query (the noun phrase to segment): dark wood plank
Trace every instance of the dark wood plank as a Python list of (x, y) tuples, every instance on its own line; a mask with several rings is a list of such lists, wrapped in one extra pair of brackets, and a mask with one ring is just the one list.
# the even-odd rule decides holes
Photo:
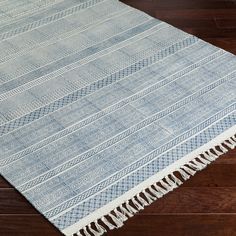
[(234, 19), (236, 17), (236, 13), (235, 9), (228, 8), (226, 9), (205, 9), (201, 8), (197, 9), (174, 9), (176, 10), (170, 9), (166, 9), (156, 8), (155, 13), (157, 18), (165, 20), (170, 19), (176, 20), (182, 19), (191, 20), (195, 19), (196, 20), (210, 19), (221, 18), (230, 18)]
[(184, 183), (183, 187), (200, 187), (198, 188), (205, 187), (236, 187), (236, 180), (235, 176), (236, 170), (236, 165), (228, 164), (212, 164), (207, 167), (207, 169), (196, 173), (196, 175)]
[[(235, 1), (231, 0), (193, 0), (189, 1), (185, 0), (153, 0), (154, 4), (154, 6), (158, 9), (170, 9), (174, 11), (177, 9), (226, 9), (230, 8), (231, 9), (236, 8)], [(132, 0), (134, 1), (136, 0)]]
[(17, 215), (0, 215), (0, 235), (3, 236), (62, 236), (62, 235), (53, 225), (49, 224), (47, 220), (41, 216), (39, 215), (19, 215), (15, 214)]
[[(183, 30), (200, 38), (204, 40), (206, 39), (204, 38), (225, 38), (223, 39), (232, 38), (236, 38), (236, 31), (231, 29), (225, 29), (213, 28), (209, 28), (206, 30), (207, 29), (203, 27), (199, 28), (185, 27), (180, 27), (179, 25), (175, 24), (173, 24), (175, 26), (182, 29)], [(172, 24), (170, 21), (169, 23)]]
[(220, 157), (214, 162), (211, 164), (236, 164), (236, 149), (232, 150), (230, 150), (227, 154), (223, 155)]
[(7, 189), (0, 189), (0, 215), (3, 214), (38, 214), (38, 213), (24, 197), (18, 192), (14, 189), (10, 188), (5, 188)]
[(204, 38), (204, 40), (216, 46), (223, 48), (223, 49), (228, 51), (236, 55), (236, 39), (234, 38), (223, 38), (217, 37), (219, 38), (214, 38), (206, 37), (208, 38)]
[(230, 17), (229, 16), (225, 17), (215, 17), (215, 22), (218, 28), (223, 29), (234, 29), (235, 31), (236, 27), (236, 19), (234, 15), (234, 17)]
[(175, 11), (177, 9), (225, 9), (232, 8), (230, 9), (236, 8), (234, 1), (226, 0), (225, 1), (219, 0), (193, 0), (189, 1), (185, 0), (121, 0), (121, 2), (123, 2), (127, 4), (143, 11), (145, 11), (145, 8), (154, 9), (167, 9)]
[(0, 189), (3, 188), (13, 188), (0, 174)]
[[(110, 231), (107, 235), (114, 236), (128, 236), (132, 235), (139, 236), (152, 236), (156, 235), (175, 236), (236, 236), (236, 215), (220, 214), (215, 215), (207, 214), (187, 214), (179, 215), (163, 214), (162, 216), (153, 214), (154, 215), (137, 215), (127, 221), (123, 227), (117, 230)], [(45, 219), (37, 215), (16, 215), (12, 216), (0, 216), (1, 236), (50, 236), (58, 236), (62, 235), (51, 225), (49, 225)]]
[[(218, 214), (219, 215), (200, 214), (174, 215), (166, 214), (161, 216), (151, 215), (137, 215), (127, 221), (123, 227), (117, 230), (110, 231), (107, 235), (114, 236), (128, 236), (132, 235), (139, 236), (153, 236), (157, 235), (166, 236), (236, 236), (236, 215)], [(47, 224), (46, 220), (39, 216), (35, 215), (16, 215), (12, 216), (0, 216), (1, 236), (57, 236), (62, 235), (51, 225)]]
[(133, 235), (138, 236), (198, 236), (236, 236), (236, 215), (214, 215), (202, 214), (196, 215), (190, 214), (188, 215), (161, 215), (163, 216), (155, 215), (139, 215), (131, 219), (125, 223), (125, 226), (117, 230), (112, 231), (107, 235), (112, 236), (129, 236)]
[(236, 187), (200, 187), (202, 188), (196, 187), (181, 187), (168, 194), (164, 197), (160, 199), (154, 204), (150, 207), (148, 207), (143, 211), (139, 214), (151, 214), (155, 213), (156, 215), (166, 213), (178, 214), (179, 213), (236, 213)]

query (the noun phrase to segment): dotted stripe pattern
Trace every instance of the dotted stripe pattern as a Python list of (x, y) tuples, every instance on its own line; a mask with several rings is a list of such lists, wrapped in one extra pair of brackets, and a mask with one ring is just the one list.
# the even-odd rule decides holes
[[(92, 149), (85, 154), (83, 154), (70, 161), (39, 177), (19, 187), (18, 188), (19, 191), (27, 191), (27, 189), (31, 188), (60, 173), (74, 166), (84, 160), (100, 152), (104, 149), (125, 138), (152, 123), (179, 108), (176, 103), (176, 105), (174, 106), (169, 108), (168, 113), (163, 112), (165, 111), (160, 112), (149, 119), (147, 119), (139, 123), (135, 126), (112, 139), (109, 140), (98, 147), (94, 149)], [(151, 87), (151, 88), (144, 92), (139, 95), (135, 95), (130, 98), (126, 100), (121, 102), (113, 107), (112, 106), (109, 110), (111, 111), (127, 104), (127, 103), (146, 95), (148, 92), (152, 92), (168, 83), (182, 75), (183, 75), (183, 72), (180, 72), (168, 80), (168, 79)], [(206, 63), (209, 59), (213, 57), (213, 56), (211, 56), (207, 59), (202, 61), (201, 64)], [(108, 114), (106, 111), (102, 111), (100, 116)], [(217, 53), (213, 55), (215, 59), (220, 54), (218, 53)], [(193, 65), (190, 67), (195, 68), (195, 65)], [(91, 121), (92, 116), (89, 120), (91, 123)], [(201, 63), (197, 63), (195, 64), (200, 64)], [(192, 71), (190, 70), (188, 69), (188, 71)], [(196, 94), (197, 98), (198, 94)], [(182, 106), (183, 104), (179, 105)], [(97, 115), (94, 116), (97, 117)], [(155, 117), (155, 119), (152, 118)]]
[[(209, 85), (187, 98), (183, 99), (178, 103), (171, 106), (167, 109), (150, 117), (146, 119), (117, 136), (113, 138), (93, 149), (90, 149), (88, 152), (81, 155), (76, 159), (75, 159), (63, 166), (64, 167), (68, 168), (74, 166), (81, 161), (82, 161), (94, 155), (113, 144), (121, 140), (139, 130), (156, 121), (161, 118), (162, 118), (175, 110), (179, 108), (198, 97), (208, 92), (227, 81), (235, 77), (236, 73), (233, 73), (217, 81), (216, 82)], [(166, 144), (165, 143), (165, 148), (169, 149), (172, 147), (173, 141)], [(117, 180), (117, 177), (113, 176), (107, 181), (112, 181), (112, 182)], [(132, 170), (128, 169), (124, 171), (126, 175), (127, 174)], [(187, 138), (183, 135), (183, 140)], [(161, 153), (165, 151), (166, 150), (159, 149), (162, 151)], [(194, 134), (190, 132), (189, 132), (192, 136)], [(176, 138), (177, 142), (180, 139)], [(141, 165), (140, 166), (136, 166), (136, 168), (140, 167)], [(206, 124), (207, 122), (203, 123)], [(93, 188), (96, 189), (96, 187)], [(146, 162), (142, 163), (143, 164)]]
[[(62, 68), (77, 62), (81, 60), (120, 43), (140, 33), (142, 33), (156, 25), (160, 23), (155, 20), (151, 20), (133, 28), (127, 31), (121, 33), (111, 38), (104, 41), (100, 42), (85, 49), (66, 56), (56, 61), (42, 67), (38, 69), (32, 71), (24, 75), (5, 83), (3, 88), (0, 84), (0, 99), (6, 99), (8, 94), (3, 94), (12, 90), (12, 93), (9, 93), (10, 96), (17, 93), (21, 89), (17, 90), (20, 86), (30, 82), (38, 79), (49, 74), (54, 73)], [(30, 87), (35, 86), (31, 82)], [(25, 86), (25, 90), (29, 87)]]
[[(59, 2), (64, 1), (62, 0), (40, 0), (39, 2), (35, 2), (29, 3), (27, 4), (27, 8), (25, 4), (22, 6), (12, 9), (11, 10), (6, 12), (7, 11), (3, 12), (6, 13), (12, 17), (14, 17), (12, 20), (12, 21), (16, 20), (14, 18), (17, 17), (24, 17), (27, 15), (31, 14), (35, 11), (39, 11), (44, 9), (45, 8), (49, 6), (51, 6)], [(3, 20), (4, 21), (0, 21), (0, 23), (5, 22), (3, 23), (7, 22)], [(15, 2), (11, 3), (14, 4), (14, 3)], [(7, 20), (8, 22), (10, 21), (8, 20)]]
[(81, 4), (64, 10), (58, 13), (53, 15), (39, 20), (15, 29), (7, 32), (0, 35), (0, 40), (4, 40), (11, 37), (15, 36), (15, 35), (23, 33), (39, 27), (53, 22), (57, 20), (76, 13), (81, 10), (85, 9), (91, 6), (105, 0), (90, 0), (92, 1), (87, 1)]
[(163, 50), (153, 56), (144, 59), (105, 78), (95, 82), (64, 97), (56, 101), (38, 109), (26, 115), (0, 126), (0, 136), (9, 133), (9, 132), (25, 125), (44, 116), (61, 108), (73, 102), (78, 100), (80, 98), (90, 94), (121, 79), (130, 75), (152, 64), (156, 61), (171, 54), (175, 53), (175, 52), (196, 42), (198, 40), (195, 36), (191, 36), (185, 39), (181, 42), (176, 43), (170, 47)]
[[(11, 52), (8, 51), (7, 55), (4, 56), (0, 58), (0, 63), (6, 62), (7, 61), (13, 58), (15, 58), (24, 54), (27, 50), (31, 50), (37, 48), (45, 47), (59, 40), (62, 40), (70, 37), (87, 29), (95, 24), (95, 25), (107, 20), (107, 18), (114, 17), (115, 17), (120, 14), (131, 11), (130, 10), (129, 8), (127, 11), (127, 8), (122, 7), (118, 4), (114, 6), (114, 3), (113, 5), (115, 10), (111, 11), (104, 9), (103, 14), (104, 15), (98, 16), (95, 14), (93, 15), (97, 16), (93, 18), (84, 24), (78, 27), (76, 26), (72, 27), (72, 29), (68, 29), (63, 33), (58, 36), (58, 34), (54, 35), (55, 34), (48, 34), (48, 38), (47, 39), (43, 39), (40, 41), (31, 41), (29, 45), (28, 45), (23, 48), (18, 49), (17, 51)], [(83, 16), (80, 12), (79, 16), (80, 15), (79, 17)], [(7, 39), (4, 43), (8, 43)]]
[(124, 99), (118, 103), (111, 106), (91, 116), (84, 120), (77, 123), (72, 126), (67, 128), (56, 134), (51, 136), (50, 137), (23, 150), (11, 156), (10, 158), (6, 157), (4, 157), (9, 159), (4, 162), (0, 162), (3, 165), (8, 164), (28, 154), (33, 152), (38, 149), (44, 146), (49, 144), (54, 141), (79, 129), (88, 124), (94, 121), (95, 121), (103, 116), (108, 114), (128, 104), (133, 101), (145, 96), (150, 93), (165, 85), (174, 81), (182, 76), (207, 63), (213, 60), (224, 53), (225, 52), (220, 50), (212, 55), (211, 55), (203, 60), (200, 61), (195, 63), (188, 67), (164, 80), (159, 82), (148, 88), (143, 91), (137, 93), (128, 98)]
[[(72, 199), (50, 210), (43, 214), (47, 217), (51, 218), (55, 216), (61, 212), (73, 206), (86, 199), (97, 192), (102, 190), (104, 187), (108, 186), (129, 173), (133, 172), (135, 170), (144, 165), (164, 152), (171, 149), (172, 148), (188, 138), (195, 135), (200, 131), (209, 126), (213, 123), (236, 109), (236, 104), (233, 104), (217, 114), (211, 117), (197, 126), (185, 133), (179, 136), (173, 140), (167, 143), (161, 147), (155, 150), (150, 154), (142, 158), (135, 163), (130, 166), (129, 166), (113, 176), (107, 180), (100, 183), (93, 188), (88, 190), (83, 193), (78, 195)], [(166, 165), (169, 166), (168, 162)], [(156, 173), (159, 171), (157, 169)], [(180, 156), (183, 157), (184, 155)]]
[(171, 150), (165, 154), (161, 156), (139, 170), (121, 180), (107, 189), (103, 191), (99, 194), (80, 204), (72, 209), (68, 212), (59, 217), (52, 219), (51, 222), (61, 229), (63, 229), (72, 224), (96, 210), (120, 196), (126, 192), (131, 188), (136, 186), (142, 182), (166, 167), (197, 148), (208, 142), (215, 137), (229, 128), (236, 124), (236, 118), (235, 113), (222, 120), (213, 126), (204, 131), (199, 135)]
[[(3, 92), (0, 99), (29, 89), (29, 91), (9, 100), (12, 106), (8, 107), (8, 101), (3, 101), (2, 107), (4, 111), (0, 112), (0, 134), (4, 141), (2, 152), (14, 155), (1, 157), (0, 165), (13, 164), (2, 168), (2, 172), (9, 181), (16, 185), (38, 210), (60, 229), (64, 229), (120, 196), (135, 186), (215, 137), (236, 123), (236, 105), (233, 91), (236, 73), (234, 58), (222, 50), (217, 50), (201, 41), (204, 45), (204, 52), (196, 50), (188, 51), (187, 47), (200, 41), (195, 37), (191, 36), (162, 23), (171, 28), (169, 32), (153, 34), (147, 31), (117, 45), (117, 37), (114, 41), (114, 47), (105, 48), (112, 44), (112, 40), (105, 45), (98, 44), (91, 51), (102, 50), (95, 55), (89, 55), (88, 51), (74, 57), (66, 51), (67, 44), (63, 44), (60, 53), (56, 53), (58, 57), (38, 57), (37, 53), (32, 53), (21, 66), (21, 60), (15, 64), (15, 73), (6, 65), (2, 71)], [(81, 12), (85, 15), (91, 10), (95, 15), (103, 15), (100, 10), (107, 2), (120, 4), (118, 0), (65, 0), (35, 14), (27, 15), (12, 22), (9, 16), (7, 25), (0, 25), (0, 39), (4, 54), (15, 52), (14, 47), (23, 47), (32, 41), (38, 44), (36, 31), (45, 25), (45, 38), (57, 31), (57, 27), (65, 28), (76, 21)], [(117, 116), (116, 123), (108, 123), (115, 126), (114, 135), (105, 135), (101, 137), (102, 143), (92, 142), (103, 128), (97, 131), (91, 122), (132, 102), (129, 106), (138, 111), (143, 115), (133, 121), (126, 130), (117, 128), (123, 125), (124, 119), (130, 119), (125, 108)], [(186, 48), (181, 55), (173, 55), (169, 71), (163, 71), (157, 79), (163, 79), (159, 83), (152, 78), (148, 81), (142, 70), (168, 56)], [(77, 67), (94, 59), (100, 60), (94, 67), (98, 66), (99, 70), (91, 68), (83, 67), (85, 78), (65, 81), (57, 76), (72, 67)], [(88, 124), (94, 131), (88, 134), (83, 144), (87, 149), (78, 156), (74, 134), (66, 138), (63, 137)], [(87, 36), (89, 43), (95, 33), (99, 39), (109, 31), (109, 36), (115, 37), (118, 28), (126, 26), (127, 18), (118, 20), (121, 25), (117, 26), (115, 22), (104, 24), (104, 33), (97, 30)], [(51, 163), (50, 148), (59, 143), (46, 145), (62, 137), (60, 142), (69, 141), (63, 146), (73, 144), (69, 158), (66, 152), (58, 150), (58, 158)], [(85, 176), (78, 168), (84, 169), (82, 161), (89, 159), (89, 163), (95, 166), (96, 156), (101, 162), (93, 170), (94, 178)], [(36, 163), (24, 156), (44, 146), (48, 146), (43, 151), (49, 151), (46, 159), (41, 159), (39, 155)], [(102, 89), (124, 79), (124, 87), (114, 95), (115, 88), (106, 91), (108, 101), (102, 101)], [(70, 63), (60, 71), (60, 67), (68, 62), (62, 61), (54, 69), (48, 64), (63, 57)], [(215, 62), (201, 68), (177, 81), (177, 76), (181, 76), (216, 58)], [(93, 104), (92, 100), (80, 105), (80, 99), (94, 93), (97, 100)], [(165, 134), (156, 144), (152, 138), (160, 138), (152, 131), (152, 126)], [(70, 119), (77, 107), (81, 107), (82, 114), (74, 114), (79, 119), (86, 118), (80, 121)], [(141, 71), (137, 78), (134, 84), (129, 84), (127, 77)], [(166, 90), (170, 91), (170, 102), (160, 99)], [(38, 69), (37, 65), (43, 67), (49, 65), (50, 74), (46, 71), (32, 71)], [(63, 116), (74, 102), (78, 102), (67, 117)], [(172, 83), (170, 87), (161, 88), (158, 97), (154, 91), (168, 83)], [(53, 78), (59, 84), (55, 89), (52, 80), (47, 85), (43, 83)], [(29, 170), (22, 174), (15, 172), (23, 166)], [(113, 50), (118, 54), (100, 57)], [(46, 86), (54, 88), (50, 92), (43, 91)], [(126, 140), (138, 146), (127, 147)], [(19, 84), (9, 80), (20, 77)], [(224, 90), (228, 91), (222, 98), (219, 94)], [(172, 76), (165, 78), (172, 71), (177, 73)], [(158, 66), (168, 68), (167, 62)], [(113, 163), (118, 154), (120, 162)], [(117, 50), (124, 47), (124, 55)], [(183, 83), (190, 76), (190, 84)], [(38, 72), (45, 77), (34, 77)], [(158, 72), (156, 68), (155, 72), (150, 70), (150, 76)], [(127, 152), (120, 154), (119, 151), (126, 148)], [(157, 103), (160, 108), (158, 112), (154, 107)], [(48, 115), (56, 111), (55, 117), (49, 116)], [(202, 54), (208, 57), (200, 61)], [(35, 86), (39, 84), (43, 85), (30, 89), (31, 85)], [(34, 133), (35, 127), (39, 127), (38, 133)], [(23, 132), (27, 133), (25, 138), (21, 139)], [(109, 161), (102, 163), (103, 156)], [(195, 108), (200, 109), (194, 117)], [(86, 114), (90, 106), (93, 110)], [(144, 40), (139, 40), (141, 36), (145, 36)], [(18, 39), (25, 36), (25, 41)], [(77, 182), (81, 177), (83, 182)], [(73, 48), (76, 53), (80, 50)], [(187, 92), (180, 93), (186, 88)], [(70, 46), (78, 41), (74, 40)], [(130, 153), (138, 156), (134, 158)], [(30, 2), (28, 10), (32, 7)], [(51, 54), (50, 50), (45, 56)], [(9, 9), (6, 5), (5, 12)], [(58, 178), (52, 178), (59, 174)], [(61, 109), (67, 107), (66, 111)]]

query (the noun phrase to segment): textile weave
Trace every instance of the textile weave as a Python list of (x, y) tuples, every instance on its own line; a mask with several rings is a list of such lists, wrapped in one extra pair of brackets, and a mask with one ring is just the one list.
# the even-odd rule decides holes
[[(178, 170), (184, 179), (203, 168), (229, 148), (235, 148), (236, 102), (236, 56), (205, 42), (170, 25), (115, 0), (37, 0), (25, 1), (7, 0), (0, 3), (0, 173), (18, 190), (53, 224), (66, 235), (85, 233), (92, 235), (101, 235), (107, 230), (98, 223), (99, 218), (109, 228), (120, 227), (127, 218), (135, 214), (138, 210), (177, 186), (182, 181), (172, 174)], [(161, 184), (160, 190), (154, 184), (159, 180)], [(201, 159), (193, 159), (200, 155), (206, 155)], [(146, 196), (140, 197), (141, 191)], [(149, 187), (149, 192), (143, 192)], [(93, 221), (95, 227), (90, 226)]]

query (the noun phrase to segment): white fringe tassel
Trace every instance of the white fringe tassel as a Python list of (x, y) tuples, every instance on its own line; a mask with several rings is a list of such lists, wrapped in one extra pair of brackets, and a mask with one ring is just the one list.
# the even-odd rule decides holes
[(144, 209), (144, 207), (149, 205), (157, 199), (163, 197), (167, 193), (173, 190), (182, 184), (184, 182), (175, 174), (178, 173), (184, 181), (187, 180), (197, 172), (205, 168), (209, 164), (220, 156), (229, 151), (229, 149), (234, 149), (236, 146), (236, 135), (226, 140), (221, 144), (214, 147), (209, 150), (202, 153), (189, 162), (185, 164), (178, 169), (166, 176), (161, 180), (157, 183), (155, 183), (148, 188), (142, 191), (131, 199), (125, 202), (107, 215), (91, 223), (73, 235), (82, 236), (100, 236), (107, 232), (107, 229), (114, 230), (112, 229), (123, 227), (124, 222), (133, 216), (139, 211)]

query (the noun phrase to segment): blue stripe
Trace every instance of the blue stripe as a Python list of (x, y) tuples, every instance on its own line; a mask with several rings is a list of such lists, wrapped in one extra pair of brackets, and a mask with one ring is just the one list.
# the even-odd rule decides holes
[(176, 52), (177, 51), (192, 44), (197, 42), (198, 40), (196, 37), (192, 36), (167, 48), (162, 50), (153, 56), (144, 59), (103, 79), (97, 81), (62, 98), (56, 101), (38, 109), (26, 115), (0, 126), (0, 136), (9, 133), (9, 132), (25, 125), (44, 116), (53, 112), (73, 102), (98, 90), (115, 82), (136, 72), (154, 63), (158, 60)]
[(57, 61), (51, 63), (47, 65), (35, 70), (3, 84), (0, 88), (0, 94), (7, 92), (20, 86), (24, 84), (49, 74), (69, 65), (77, 62), (81, 60), (113, 46), (124, 41), (149, 29), (161, 23), (155, 20), (151, 20), (144, 23), (127, 31), (126, 31), (106, 40), (76, 53), (69, 55)]

